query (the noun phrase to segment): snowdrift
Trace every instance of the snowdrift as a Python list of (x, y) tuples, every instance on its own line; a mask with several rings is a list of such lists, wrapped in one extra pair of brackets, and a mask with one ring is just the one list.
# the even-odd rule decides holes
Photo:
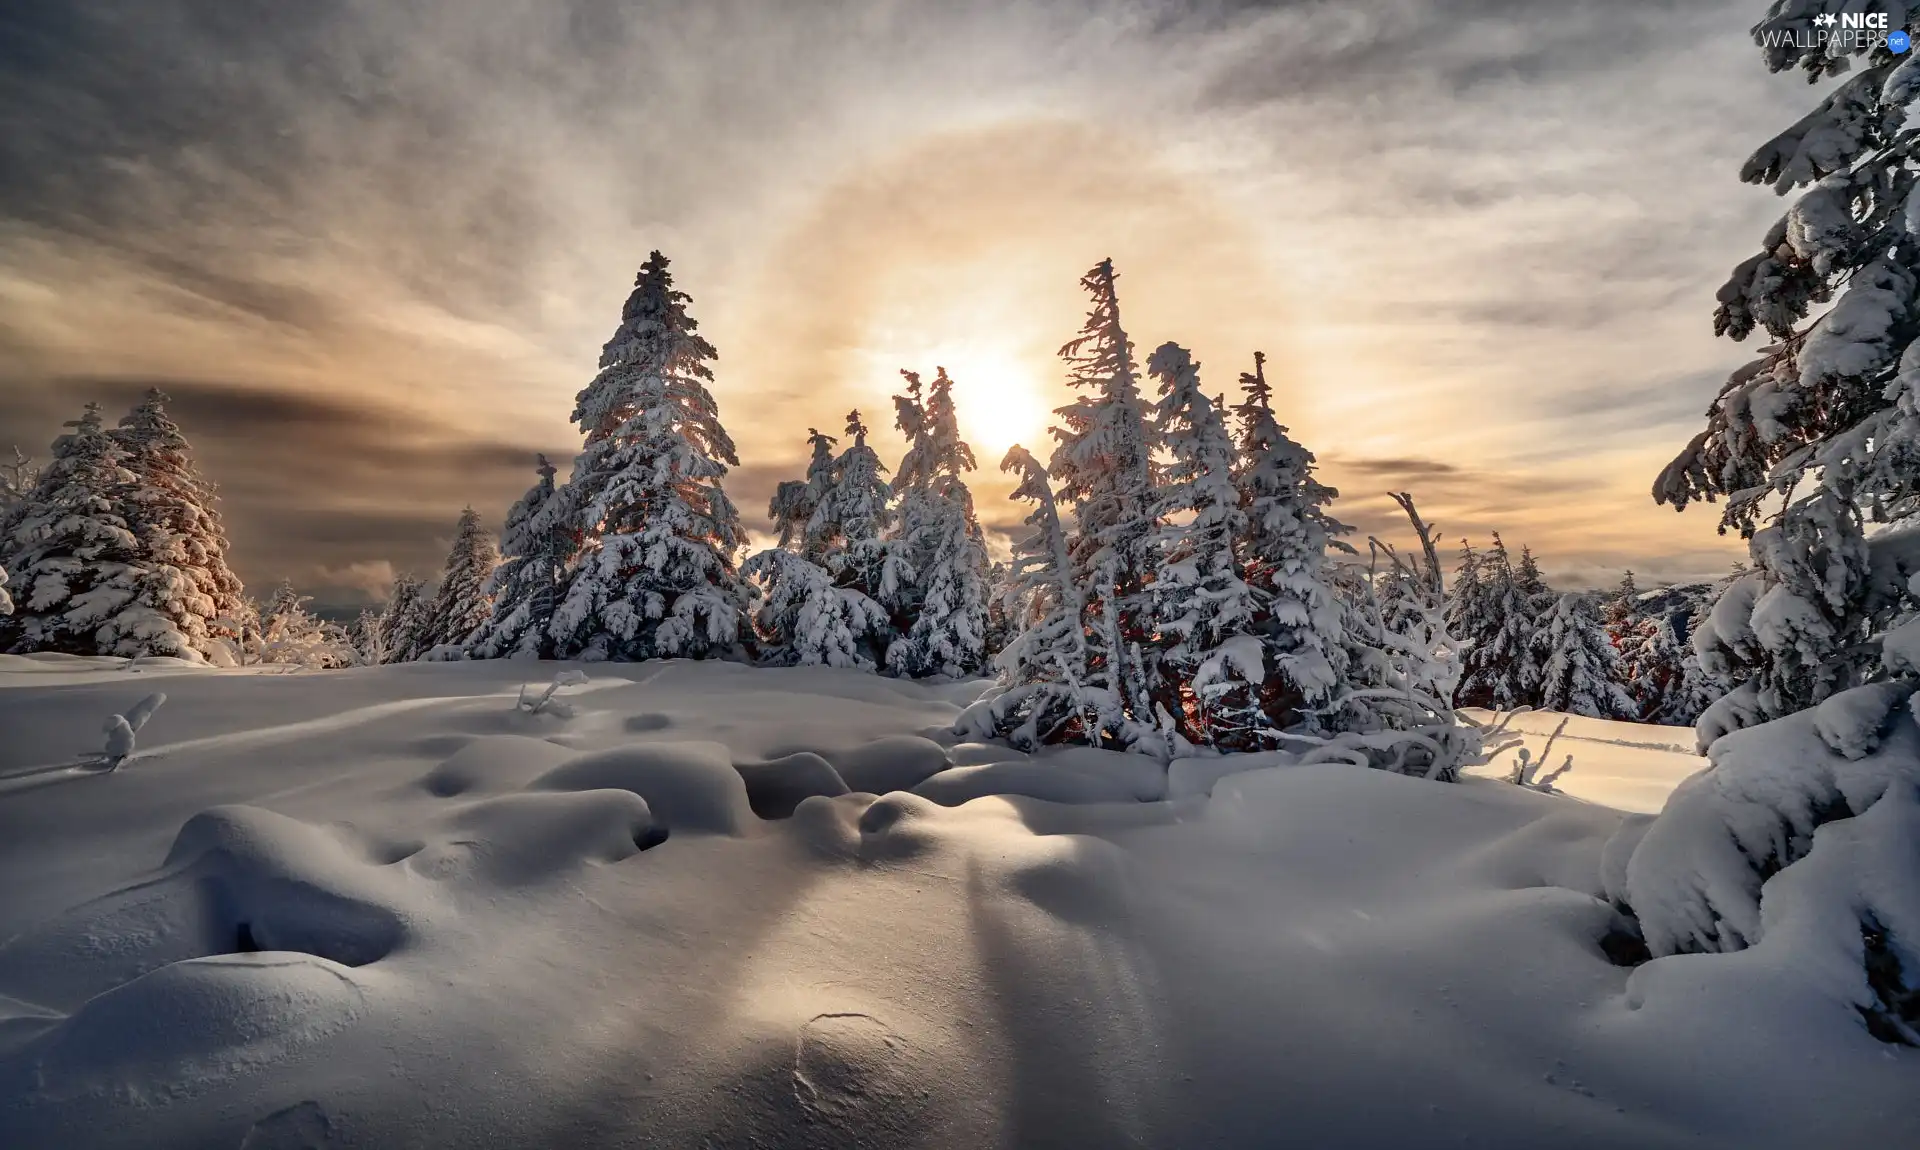
[[(515, 707), (525, 663), (446, 663), (284, 676), (180, 674), (119, 775), (70, 775), (60, 767), (147, 684), (89, 668), (0, 687), (0, 1146), (13, 1147), (476, 1145), (836, 1147), (1418, 1145), (1650, 1147), (1901, 1145), (1912, 1133), (1916, 1052), (1880, 1041), (1833, 989), (1847, 955), (1802, 962), (1830, 934), (1825, 884), (1900, 862), (1920, 813), (1892, 800), (1815, 832), (1805, 857), (1766, 885), (1764, 942), (1738, 955), (1684, 955), (1616, 966), (1631, 925), (1607, 898), (1602, 856), (1626, 815), (1481, 779), (1448, 786), (1337, 765), (1186, 760), (1167, 773), (1142, 758), (1081, 749), (1032, 756), (945, 733), (980, 684), (925, 685), (845, 672), (676, 663), (592, 667), (564, 717)], [(1908, 923), (1887, 903), (1889, 935)]]

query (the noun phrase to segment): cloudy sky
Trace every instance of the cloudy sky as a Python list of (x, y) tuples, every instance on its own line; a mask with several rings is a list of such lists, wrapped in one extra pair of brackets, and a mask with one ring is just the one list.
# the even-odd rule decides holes
[(1734, 178), (1740, 159), (1816, 98), (1796, 75), (1769, 76), (1747, 35), (1764, 4), (1696, 2), (1005, 0), (68, 0), (0, 8), (0, 440), (36, 452), (90, 399), (117, 413), (150, 385), (164, 386), (222, 496), (241, 576), (258, 585), (287, 576), (330, 603), (378, 592), (394, 568), (436, 569), (460, 507), (470, 501), (494, 522), (531, 479), (531, 453), (578, 448), (566, 417), (648, 249), (663, 248), (719, 356), (717, 395), (744, 462), (727, 487), (758, 525), (774, 483), (800, 470), (807, 426), (835, 427), (856, 404), (884, 425), (898, 368), (947, 366), (983, 463), (975, 491), (989, 523), (1018, 521), (992, 462), (1015, 440), (1043, 448), (1046, 412), (1065, 397), (1054, 351), (1080, 324), (1079, 274), (1106, 255), (1120, 268), (1123, 316), (1142, 354), (1169, 338), (1193, 347), (1208, 383), (1225, 390), (1263, 349), (1289, 426), (1321, 459), (1348, 522), (1392, 531), (1385, 491), (1410, 488), (1450, 539), (1500, 530), (1568, 585), (1716, 574), (1742, 551), (1715, 534), (1712, 508), (1677, 515), (1647, 498), (1653, 475), (1697, 427), (1720, 379), (1754, 350), (1711, 338), (1713, 291), (1783, 206)]

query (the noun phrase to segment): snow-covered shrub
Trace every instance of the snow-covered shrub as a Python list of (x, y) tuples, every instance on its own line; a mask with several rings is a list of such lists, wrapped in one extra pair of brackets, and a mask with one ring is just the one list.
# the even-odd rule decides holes
[(585, 672), (577, 669), (570, 669), (556, 673), (552, 681), (540, 694), (529, 696), (527, 685), (523, 684), (517, 697), (516, 710), (535, 715), (545, 714), (561, 718), (573, 718), (576, 713), (575, 708), (567, 701), (556, 698), (557, 693), (564, 688), (585, 685), (589, 680)]
[(87, 764), (102, 767), (116, 772), (135, 751), (137, 733), (167, 699), (166, 694), (157, 692), (147, 696), (126, 712), (108, 716), (102, 726), (104, 738), (102, 751)]
[(261, 612), (257, 641), (252, 661), (312, 670), (336, 669), (355, 665), (359, 660), (358, 652), (342, 628), (312, 614), (306, 607), (311, 598), (296, 593), (291, 585), (283, 582)]

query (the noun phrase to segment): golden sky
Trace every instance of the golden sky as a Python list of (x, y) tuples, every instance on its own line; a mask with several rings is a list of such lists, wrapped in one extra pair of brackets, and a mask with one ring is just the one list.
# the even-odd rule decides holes
[(1495, 0), (1269, 4), (1132, 0), (1030, 5), (889, 0), (621, 4), (608, 0), (203, 5), (76, 3), (0, 18), (0, 307), (0, 440), (38, 451), (89, 398), (122, 409), (145, 386), (164, 385), (223, 495), (242, 575), (255, 584), (287, 576), (332, 602), (376, 592), (394, 568), (434, 569), (464, 502), (496, 522), (531, 478), (531, 452), (575, 449), (566, 417), (648, 249), (663, 248), (719, 356), (716, 393), (743, 460), (728, 489), (757, 527), (773, 485), (803, 467), (808, 425), (837, 432), (849, 407), (865, 410), (885, 457), (898, 455), (888, 399), (903, 368), (947, 367), (983, 468), (974, 485), (984, 519), (1004, 527), (1022, 516), (993, 465), (1016, 440), (1044, 453), (1046, 412), (1067, 397), (1055, 351), (1080, 325), (1079, 274), (1111, 255), (1139, 358), (1169, 338), (1193, 348), (1209, 388), (1227, 390), (1263, 349), (1285, 422), (1320, 458), (1347, 522), (1393, 533), (1384, 492), (1411, 489), (1450, 540), (1500, 530), (1566, 585), (1715, 575), (1743, 551), (1715, 534), (1712, 508), (1675, 515), (1646, 496), (1656, 471), (1690, 437), (1723, 376), (1754, 351), (1711, 338), (1712, 292), (1783, 206), (1734, 178), (1740, 159), (1817, 98), (1802, 82), (1768, 75), (1745, 35), (1760, 7), (1710, 4), (1680, 13), (1652, 0), (1576, 10)]

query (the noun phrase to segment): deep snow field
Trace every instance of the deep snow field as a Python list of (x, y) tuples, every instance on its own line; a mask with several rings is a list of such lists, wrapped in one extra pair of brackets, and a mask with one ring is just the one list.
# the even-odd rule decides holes
[[(1920, 1053), (1872, 1040), (1854, 1012), (1783, 967), (1715, 954), (1616, 966), (1601, 949), (1617, 916), (1598, 896), (1601, 846), (1629, 811), (1651, 812), (1695, 768), (1690, 731), (1574, 720), (1554, 751), (1576, 756), (1557, 796), (1499, 782), (1501, 763), (1455, 786), (1330, 765), (1223, 772), (1280, 756), (1174, 763), (1080, 749), (1028, 758), (943, 733), (983, 684), (927, 685), (854, 673), (676, 662), (588, 667), (568, 717), (517, 710), (519, 685), (550, 681), (555, 667), (491, 661), (270, 675), (39, 657), (0, 659), (0, 1147), (1012, 1147), (1903, 1147), (1917, 1144)], [(101, 721), (156, 690), (168, 695), (118, 774), (72, 769), (100, 740)], [(1520, 719), (1536, 751), (1559, 716)]]

